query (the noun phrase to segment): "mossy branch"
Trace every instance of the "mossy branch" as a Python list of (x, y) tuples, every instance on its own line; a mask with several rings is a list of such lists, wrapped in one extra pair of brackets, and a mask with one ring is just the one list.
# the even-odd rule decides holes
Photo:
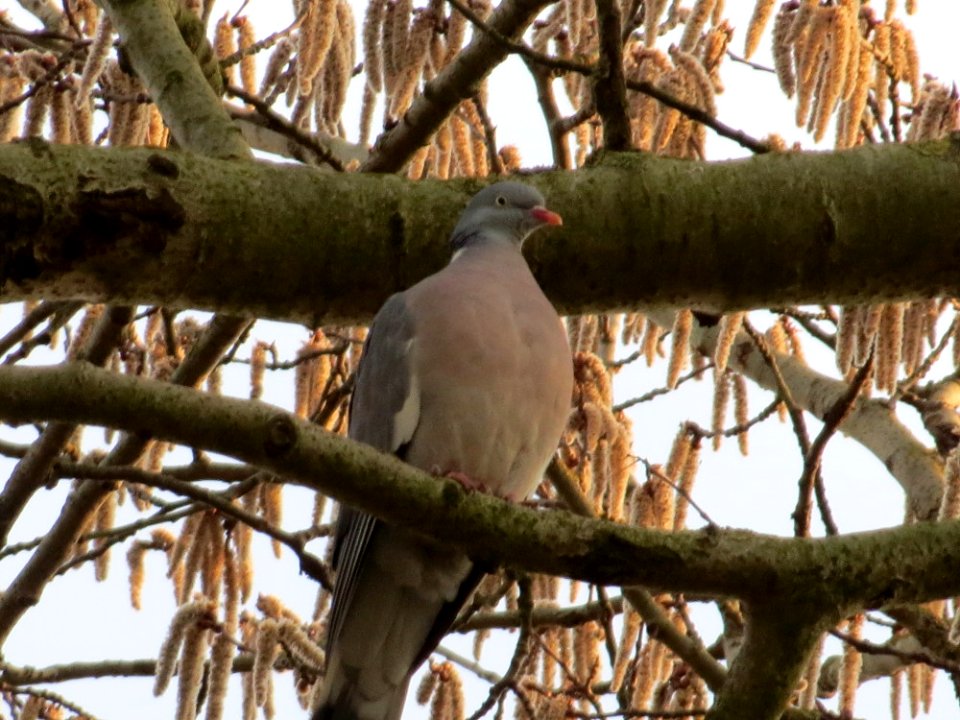
[[(35, 141), (0, 147), (0, 275), (5, 300), (42, 297), (185, 306), (300, 321), (314, 326), (367, 320), (387, 296), (437, 269), (449, 257), (446, 239), (460, 210), (479, 183), (475, 180), (411, 182), (394, 176), (328, 173), (261, 162), (226, 162), (173, 152), (54, 146)], [(700, 164), (632, 154), (607, 154), (593, 166), (573, 172), (548, 172), (529, 177), (565, 215), (564, 228), (534, 236), (525, 250), (541, 284), (563, 312), (576, 313), (663, 306), (724, 310), (809, 303), (860, 303), (960, 294), (952, 264), (942, 260), (960, 254), (960, 167), (951, 141), (928, 144), (873, 146), (832, 154), (771, 154), (740, 161)], [(363, 267), (363, 273), (342, 272), (345, 267)]]
[(900, 528), (819, 539), (785, 539), (737, 530), (710, 530), (667, 533), (574, 516), (565, 512), (542, 513), (481, 494), (464, 492), (456, 482), (438, 480), (369, 447), (334, 435), (268, 404), (215, 396), (153, 380), (117, 375), (82, 362), (52, 367), (0, 367), (0, 415), (11, 422), (58, 420), (115, 427), (221, 453), (268, 469), (390, 521), (412, 527), (451, 542), (479, 558), (522, 566), (525, 570), (566, 576), (604, 585), (642, 585), (657, 591), (690, 592), (739, 597), (757, 604), (775, 602), (843, 614), (893, 603), (913, 603), (960, 594), (960, 579), (954, 571), (960, 561), (960, 522), (922, 523)]

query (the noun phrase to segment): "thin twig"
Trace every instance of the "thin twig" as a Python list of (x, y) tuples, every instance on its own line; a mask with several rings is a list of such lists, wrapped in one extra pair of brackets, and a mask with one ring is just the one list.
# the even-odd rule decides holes
[(226, 85), (227, 93), (242, 100), (253, 108), (266, 122), (268, 128), (285, 136), (314, 153), (318, 159), (325, 163), (338, 172), (344, 172), (344, 166), (328, 147), (319, 142), (311, 135), (302, 131), (293, 125), (285, 118), (273, 111), (271, 107), (261, 99), (234, 85)]
[(775, 357), (762, 334), (752, 327), (745, 317), (742, 327), (750, 336), (774, 376), (776, 387), (781, 400), (785, 403), (792, 418), (797, 415), (795, 422), (797, 426), (798, 439), (805, 456), (809, 449), (809, 440), (802, 417), (802, 412), (793, 397), (792, 393), (781, 372)]
[(476, 711), (467, 720), (479, 720), (495, 705), (503, 693), (512, 686), (516, 685), (516, 679), (522, 675), (523, 666), (529, 661), (532, 642), (533, 630), (531, 618), (533, 607), (533, 601), (530, 577), (525, 574), (518, 579), (519, 594), (518, 599), (518, 609), (523, 618), (518, 639), (509, 667), (503, 678), (493, 684), (488, 693), (487, 697)]
[[(680, 100), (665, 92), (652, 83), (628, 80), (624, 84), (626, 89), (643, 93), (674, 109), (678, 110), (689, 118), (710, 128), (716, 133), (733, 141), (756, 154), (763, 154), (771, 151), (769, 144), (758, 140), (743, 132), (721, 122), (702, 109), (692, 104)], [(511, 52), (519, 55), (529, 61), (551, 70), (573, 72), (589, 77), (594, 77), (597, 71), (595, 67), (538, 52), (523, 43), (516, 42), (504, 36), (491, 27), (475, 14), (460, 0), (446, 0), (452, 5), (478, 28)]]
[(685, 718), (693, 716), (706, 716), (708, 709), (693, 708), (688, 710), (681, 710), (669, 711), (626, 709), (602, 713), (584, 713), (576, 711), (568, 711), (566, 716), (583, 720), (605, 720), (609, 718), (637, 718), (664, 719)]
[(799, 481), (800, 497), (793, 515), (795, 523), (795, 533), (799, 536), (809, 535), (810, 491), (811, 487), (815, 490), (819, 509), (828, 535), (838, 535), (838, 530), (826, 500), (821, 471), (822, 456), (827, 444), (850, 414), (855, 406), (857, 400), (872, 376), (874, 365), (874, 356), (872, 352), (864, 364), (857, 372), (847, 390), (825, 414), (822, 419), (824, 424), (811, 446), (804, 460), (804, 467)]
[[(102, 537), (118, 538), (112, 544), (132, 535), (142, 529), (164, 523), (172, 523), (188, 515), (198, 511), (199, 507), (196, 503), (185, 500), (174, 509), (171, 505), (151, 517), (142, 519), (130, 524), (116, 527), (109, 530), (93, 531), (79, 536), (77, 542), (79, 543)], [(41, 536), (28, 541), (6, 545), (0, 552), (0, 560), (16, 554), (34, 549), (39, 546), (45, 536)]]
[[(425, 83), (421, 92), (394, 125), (380, 136), (370, 154), (360, 167), (361, 172), (395, 172), (401, 169), (451, 115), (463, 100), (468, 99), (472, 88), (477, 87), (493, 68), (506, 59), (508, 52), (499, 42), (485, 33), (474, 33), (470, 43), (457, 54), (456, 58)], [(501, 0), (487, 20), (490, 28), (506, 38), (521, 33), (551, 0)]]
[(925, 664), (952, 674), (960, 674), (960, 663), (936, 657), (926, 652), (913, 652), (900, 650), (886, 645), (881, 645), (855, 638), (848, 634), (832, 629), (829, 633), (841, 640), (863, 654), (895, 656), (906, 664)]
[(658, 480), (667, 484), (676, 492), (684, 498), (688, 503), (701, 517), (711, 530), (717, 530), (721, 527), (711, 519), (705, 510), (697, 504), (689, 493), (674, 482), (654, 465), (644, 458), (637, 457), (637, 460), (644, 465), (648, 476), (654, 477)]
[[(22, 667), (0, 662), (0, 682), (7, 686), (15, 686), (39, 683), (56, 683), (87, 679), (94, 679), (106, 677), (151, 677), (156, 675), (156, 658), (130, 660), (108, 660), (92, 662), (73, 662), (43, 667)], [(251, 672), (253, 666), (253, 654), (242, 654), (233, 659), (232, 673)], [(276, 666), (290, 662), (279, 657)]]
[(821, 319), (828, 319), (813, 313), (801, 311), (795, 308), (772, 308), (770, 311), (777, 315), (784, 315), (794, 320), (810, 334), (830, 349), (835, 350), (836, 346), (836, 333), (831, 334), (825, 331), (816, 324), (816, 320)]
[(85, 303), (73, 301), (43, 301), (24, 316), (19, 323), (0, 339), (0, 355), (5, 354), (39, 325), (44, 320), (54, 314), (72, 309), (74, 313), (82, 307)]
[[(606, 614), (620, 614), (623, 610), (623, 598), (618, 596), (609, 599), (606, 603), (595, 601), (572, 607), (559, 608), (542, 606), (534, 608), (530, 620), (534, 628), (559, 627), (576, 627), (586, 621), (600, 619)], [(506, 611), (504, 612), (477, 612), (460, 625), (455, 627), (456, 632), (465, 633), (483, 629), (500, 629), (519, 628), (524, 620), (518, 611)]]
[(74, 60), (84, 46), (83, 44), (78, 44), (68, 50), (58, 59), (57, 63), (20, 95), (0, 104), (0, 115), (7, 113), (35, 95), (43, 87), (47, 85), (55, 79), (60, 73), (64, 69)]
[[(327, 355), (342, 355), (348, 348), (348, 343), (339, 343), (333, 347), (312, 350), (296, 357), (295, 359), (287, 361), (280, 361), (264, 364), (263, 369), (273, 371), (294, 369), (305, 362)], [(245, 358), (234, 358), (229, 361), (240, 364), (251, 364), (251, 359)]]
[(218, 61), (222, 69), (238, 63), (246, 56), (254, 55), (273, 46), (277, 42), (288, 35), (300, 26), (307, 14), (303, 14), (294, 20), (289, 26), (266, 37), (252, 44), (248, 47), (238, 50)]
[(687, 425), (696, 436), (705, 439), (711, 439), (717, 436), (721, 436), (726, 438), (736, 436), (746, 432), (754, 426), (764, 421), (774, 413), (781, 402), (775, 399), (756, 415), (745, 422), (734, 425), (730, 427), (715, 431), (706, 429), (691, 421), (687, 421)]
[(479, 93), (475, 93), (471, 98), (471, 101), (481, 122), (484, 132), (485, 142), (485, 146), (487, 150), (489, 166), (495, 174), (500, 175), (504, 174), (504, 166), (497, 149), (496, 132), (495, 128), (487, 112), (486, 107)]
[[(802, 411), (795, 402), (789, 387), (783, 377), (776, 359), (763, 336), (756, 331), (748, 321), (744, 320), (743, 327), (751, 337), (774, 376), (779, 395), (786, 405), (793, 429), (804, 458), (810, 457), (811, 445)], [(818, 462), (818, 470), (813, 476), (813, 488), (815, 492), (819, 509), (828, 534), (834, 534), (838, 532), (827, 501)], [(800, 513), (794, 515), (795, 531), (800, 537), (804, 533), (809, 534), (809, 519), (805, 524), (803, 509)], [(808, 505), (803, 499), (804, 490), (801, 490), (801, 499), (798, 503), (804, 502), (803, 507)]]
[[(88, 46), (91, 42), (90, 40), (78, 40), (77, 38), (57, 32), (48, 30), (31, 31), (18, 28), (8, 24), (9, 21), (5, 18), (0, 18), (0, 23), (4, 23), (0, 28), (0, 35), (10, 35), (33, 41), (46, 40), (53, 40), (71, 43), (72, 44), (81, 43)], [(46, 47), (41, 43), (36, 43), (37, 46)]]
[(572, 696), (587, 699), (593, 706), (597, 713), (603, 712), (596, 695), (599, 688), (590, 686), (581, 681), (578, 675), (570, 666), (539, 634), (536, 638), (542, 652), (547, 653), (562, 671), (567, 680), (564, 684), (564, 693)]
[(617, 652), (617, 647), (615, 639), (615, 635), (612, 623), (612, 619), (616, 613), (613, 608), (610, 598), (605, 587), (596, 584), (597, 597), (603, 611), (598, 620), (603, 630), (605, 643), (609, 659), (611, 665), (615, 663)]
[(256, 319), (252, 319), (238, 335), (228, 350), (218, 362), (217, 366), (224, 366), (232, 362), (240, 348), (245, 344), (256, 323)]
[[(635, 405), (653, 400), (655, 398), (672, 392), (685, 382), (696, 378), (714, 367), (714, 362), (711, 360), (701, 367), (695, 368), (688, 373), (679, 378), (673, 387), (664, 386), (647, 392), (642, 395), (612, 406), (611, 410), (615, 413), (629, 408)], [(613, 364), (612, 367), (618, 367), (633, 361), (632, 354), (623, 360)]]
[(449, 4), (466, 17), (472, 24), (511, 52), (533, 61), (542, 66), (557, 71), (568, 71), (589, 76), (594, 73), (594, 69), (590, 67), (577, 62), (545, 54), (537, 51), (523, 43), (514, 41), (499, 32), (488, 24), (460, 0), (446, 0)]
[[(726, 671), (707, 651), (704, 646), (681, 632), (654, 597), (646, 589), (635, 587), (624, 587), (623, 594), (641, 615), (660, 641), (691, 666), (697, 674), (704, 679), (710, 689), (716, 693), (725, 681)], [(547, 476), (567, 505), (572, 511), (586, 517), (596, 517), (593, 506), (583, 494), (576, 479), (555, 456), (548, 467)]]
[(4, 364), (14, 364), (28, 357), (34, 349), (42, 345), (50, 345), (55, 334), (66, 325), (76, 312), (82, 308), (85, 303), (66, 302), (68, 303), (52, 303), (55, 305), (59, 305), (43, 330), (36, 332), (33, 336), (23, 339), (20, 348), (6, 356), (3, 361)]
[(733, 61), (747, 66), (753, 69), (772, 74), (776, 74), (776, 70), (768, 66), (757, 63), (740, 56), (728, 49), (725, 54)]
[(955, 315), (950, 325), (940, 339), (937, 345), (924, 359), (911, 375), (898, 383), (895, 391), (891, 396), (888, 403), (891, 407), (905, 394), (911, 391), (914, 386), (926, 375), (937, 360), (953, 337), (960, 319), (960, 315)]
[(568, 116), (560, 118), (555, 121), (555, 128), (557, 132), (562, 133), (570, 132), (582, 124), (589, 121), (597, 112), (595, 104), (591, 96), (581, 107), (572, 114)]
[[(97, 716), (88, 712), (73, 702), (54, 692), (43, 689), (31, 687), (22, 687), (13, 689), (7, 691), (17, 695), (25, 695), (34, 696), (59, 706), (75, 714), (88, 720), (97, 720)], [(47, 715), (47, 717), (52, 717), (52, 715)]]
[(246, 511), (220, 496), (190, 483), (184, 482), (163, 473), (152, 473), (133, 466), (98, 466), (88, 465), (76, 474), (78, 478), (101, 481), (114, 481), (122, 479), (165, 490), (190, 498), (216, 510), (289, 547), (299, 558), (301, 571), (317, 581), (327, 590), (332, 590), (332, 579), (329, 570), (321, 560), (305, 550), (302, 538), (273, 525), (263, 518)]
[(482, 667), (479, 663), (446, 648), (439, 646), (434, 651), (434, 653), (468, 670), (481, 679), (493, 684), (502, 681), (503, 677)]

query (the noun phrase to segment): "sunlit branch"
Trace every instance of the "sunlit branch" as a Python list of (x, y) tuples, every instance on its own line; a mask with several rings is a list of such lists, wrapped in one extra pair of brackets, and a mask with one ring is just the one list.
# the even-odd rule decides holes
[[(429, 138), (462, 101), (469, 98), (477, 84), (508, 55), (508, 50), (485, 32), (474, 36), (470, 44), (426, 86), (394, 128), (381, 136), (367, 161), (361, 165), (361, 170), (369, 172), (397, 172)], [(487, 20), (490, 27), (506, 37), (518, 35), (549, 2), (545, 0), (503, 0)]]
[(554, 94), (549, 71), (531, 62), (526, 63), (536, 86), (538, 101), (548, 130), (553, 158), (554, 166), (559, 169), (572, 169), (572, 162), (569, 149), (566, 140), (566, 131), (561, 127), (562, 117)]
[[(229, 85), (226, 89), (229, 94), (242, 100), (253, 108), (267, 129), (277, 133), (292, 142), (300, 146), (310, 153), (316, 160), (327, 164), (334, 170), (340, 172), (344, 171), (344, 166), (332, 149), (321, 142), (312, 134), (304, 131), (294, 125), (287, 119), (272, 110), (269, 105), (258, 97), (247, 92), (240, 87)], [(230, 112), (235, 119), (248, 119), (253, 122), (249, 112), (230, 107)]]

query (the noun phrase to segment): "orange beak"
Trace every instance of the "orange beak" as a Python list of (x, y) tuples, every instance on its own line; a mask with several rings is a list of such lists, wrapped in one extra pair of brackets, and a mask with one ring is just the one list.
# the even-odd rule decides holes
[(560, 215), (541, 206), (537, 206), (530, 209), (530, 214), (542, 224), (554, 226), (559, 226), (563, 224), (562, 218)]

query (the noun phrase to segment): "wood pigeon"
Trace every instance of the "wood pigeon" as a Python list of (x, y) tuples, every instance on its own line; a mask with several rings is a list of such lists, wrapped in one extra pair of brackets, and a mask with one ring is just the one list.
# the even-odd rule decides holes
[[(523, 240), (544, 225), (561, 225), (561, 216), (547, 209), (540, 192), (518, 182), (499, 182), (480, 191), (467, 206), (451, 236), (453, 258), (444, 269), (389, 299), (375, 317), (364, 348), (351, 405), (348, 435), (433, 474), (448, 476), (511, 501), (523, 501), (540, 482), (565, 426), (572, 394), (572, 361), (565, 331), (553, 307), (541, 291), (520, 251)], [(334, 560), (337, 576), (328, 628), (326, 672), (313, 720), (397, 720), (401, 714), (410, 677), (436, 646), (485, 572), (458, 550), (347, 507), (341, 507), (334, 542)]]

